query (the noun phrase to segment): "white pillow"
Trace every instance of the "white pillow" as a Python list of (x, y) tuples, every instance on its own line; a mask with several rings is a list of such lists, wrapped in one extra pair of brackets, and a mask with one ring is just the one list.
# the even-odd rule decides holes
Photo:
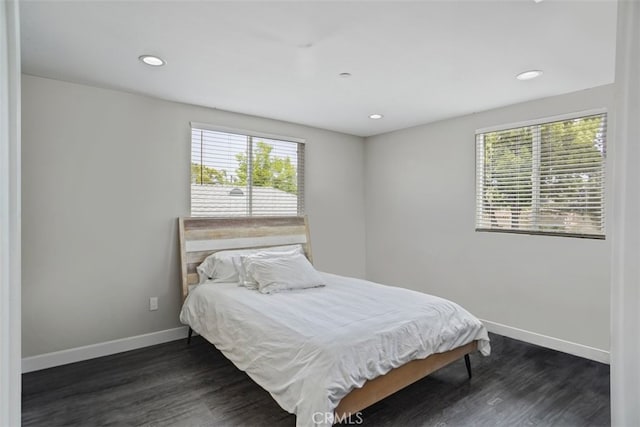
[(288, 256), (274, 257), (244, 256), (245, 265), (247, 274), (255, 279), (258, 284), (258, 288), (259, 292), (267, 294), (276, 292), (299, 289), (303, 289), (326, 286), (320, 274), (314, 268), (304, 255), (300, 254), (295, 254)]
[(246, 270), (247, 257), (259, 258), (280, 257), (287, 257), (302, 253), (304, 252), (297, 248), (293, 250), (273, 252), (268, 251), (255, 253), (250, 255), (234, 256), (232, 260), (236, 269), (239, 278), (238, 282), (240, 286), (243, 286), (254, 290), (258, 289), (258, 284), (254, 277)]
[(246, 278), (246, 274), (242, 264), (242, 261), (240, 256), (235, 256), (231, 258), (235, 269), (238, 275), (238, 284), (241, 286), (245, 286)]
[[(245, 256), (234, 256), (232, 260), (233, 260), (234, 266), (238, 274), (239, 278), (238, 282), (240, 286), (243, 286), (254, 290), (258, 288), (257, 283), (252, 277), (247, 274), (246, 269), (244, 264), (244, 260)], [(287, 251), (283, 253), (288, 253)], [(295, 252), (291, 252), (292, 254)]]
[(303, 254), (302, 245), (297, 245), (293, 245), (277, 246), (265, 248), (230, 250), (217, 252), (207, 257), (196, 269), (199, 276), (199, 283), (201, 284), (210, 279), (214, 282), (238, 282), (239, 278), (238, 273), (233, 262), (233, 257), (245, 255), (256, 254), (261, 252), (278, 253), (290, 251), (295, 251)]

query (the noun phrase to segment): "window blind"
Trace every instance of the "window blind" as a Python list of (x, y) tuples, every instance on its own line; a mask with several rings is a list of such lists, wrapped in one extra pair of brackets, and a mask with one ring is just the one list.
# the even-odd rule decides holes
[(605, 238), (605, 197), (606, 113), (590, 115), (492, 131), (476, 133), (476, 231), (499, 231), (538, 234), (553, 234), (580, 237)]
[(295, 216), (304, 214), (304, 143), (264, 137), (249, 134), (226, 132), (207, 129), (192, 126), (191, 137), (191, 216)]

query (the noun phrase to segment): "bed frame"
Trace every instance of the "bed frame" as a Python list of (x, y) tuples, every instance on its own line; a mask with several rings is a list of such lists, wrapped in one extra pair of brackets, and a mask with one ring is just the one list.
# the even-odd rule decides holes
[[(179, 233), (182, 274), (181, 286), (183, 298), (187, 297), (189, 286), (198, 283), (198, 276), (196, 268), (207, 256), (220, 250), (255, 248), (301, 243), (308, 259), (312, 262), (311, 243), (307, 217), (266, 217), (234, 218), (192, 217), (179, 218)], [(469, 354), (477, 349), (477, 341), (473, 342), (446, 352), (434, 354), (426, 358), (412, 361), (392, 370), (386, 374), (366, 382), (361, 388), (353, 390), (341, 400), (335, 412), (336, 420), (341, 420), (364, 409), (449, 364), (464, 357), (469, 379), (471, 375)], [(189, 341), (193, 330), (189, 329)]]

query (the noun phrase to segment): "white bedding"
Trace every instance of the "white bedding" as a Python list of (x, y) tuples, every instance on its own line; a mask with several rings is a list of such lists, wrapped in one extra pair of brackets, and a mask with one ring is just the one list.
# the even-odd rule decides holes
[(297, 415), (297, 426), (325, 425), (325, 413), (331, 414), (344, 396), (364, 383), (412, 360), (447, 351), (478, 339), (478, 350), (484, 355), (490, 355), (489, 335), (481, 322), (457, 304), (441, 298), (400, 288), (385, 286), (362, 280), (325, 273), (320, 273), (327, 283), (326, 287), (264, 295), (233, 283), (204, 283), (195, 288), (186, 299), (179, 318), (213, 344), (231, 361), (271, 394), (282, 408)]

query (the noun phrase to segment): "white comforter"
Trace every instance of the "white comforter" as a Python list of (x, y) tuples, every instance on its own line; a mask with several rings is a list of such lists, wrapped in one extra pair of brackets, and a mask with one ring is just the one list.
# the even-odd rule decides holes
[(481, 322), (457, 304), (441, 298), (400, 288), (385, 286), (362, 280), (323, 273), (327, 287), (265, 295), (230, 283), (205, 283), (196, 287), (187, 297), (179, 318), (213, 344), (231, 361), (271, 394), (282, 408), (297, 415), (297, 426), (328, 425), (325, 413), (332, 414), (341, 399), (353, 389), (361, 387), (364, 383), (412, 360), (447, 351), (479, 339), (479, 350), (484, 356), (490, 353), (488, 333)]

